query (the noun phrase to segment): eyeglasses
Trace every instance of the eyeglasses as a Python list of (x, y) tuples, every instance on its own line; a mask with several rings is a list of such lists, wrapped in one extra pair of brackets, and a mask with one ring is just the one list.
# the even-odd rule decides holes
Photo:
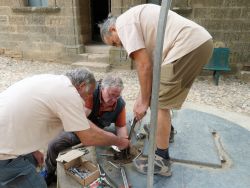
[(108, 89), (107, 90), (108, 98), (115, 100), (116, 100), (120, 97), (120, 93), (119, 95), (115, 94), (111, 94), (113, 93)]

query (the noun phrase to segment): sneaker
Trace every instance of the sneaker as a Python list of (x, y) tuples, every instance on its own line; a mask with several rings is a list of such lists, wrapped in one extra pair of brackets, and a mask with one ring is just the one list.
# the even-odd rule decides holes
[(53, 173), (47, 173), (49, 172), (45, 169), (42, 170), (38, 173), (43, 177), (46, 182), (47, 186), (48, 186), (54, 182), (58, 181), (57, 180), (57, 176)]
[[(167, 160), (157, 155), (155, 155), (154, 166), (154, 174), (158, 174), (164, 176), (170, 176), (172, 175), (171, 170), (171, 165), (170, 160)], [(143, 174), (147, 174), (148, 166), (148, 157), (146, 156), (141, 156), (134, 160), (133, 159), (133, 163), (137, 170), (139, 172)]]

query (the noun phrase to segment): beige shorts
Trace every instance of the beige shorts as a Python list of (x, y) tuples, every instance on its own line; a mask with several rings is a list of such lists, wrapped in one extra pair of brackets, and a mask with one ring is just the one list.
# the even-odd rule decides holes
[(213, 44), (212, 40), (208, 40), (208, 41), (204, 43), (200, 46), (191, 52), (184, 56), (171, 63), (163, 65), (161, 68), (160, 82), (159, 97), (159, 101), (158, 108), (163, 109), (178, 109), (182, 106), (195, 79), (200, 73), (203, 67), (209, 60), (212, 54), (213, 50)]

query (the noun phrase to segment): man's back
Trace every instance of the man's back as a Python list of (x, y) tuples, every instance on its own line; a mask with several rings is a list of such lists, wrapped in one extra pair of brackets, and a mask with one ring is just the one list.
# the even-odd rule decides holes
[[(125, 48), (129, 54), (133, 52), (142, 48), (146, 48), (148, 53), (153, 61), (153, 53), (156, 43), (156, 38), (159, 16), (160, 10), (160, 6), (151, 4), (144, 4), (133, 7), (127, 11), (117, 18), (116, 24), (116, 28), (119, 36)], [(194, 22), (183, 17), (172, 11), (169, 11), (168, 16), (164, 40), (163, 53), (163, 57), (164, 61), (163, 64), (172, 62), (177, 59), (185, 55), (193, 50), (211, 38), (210, 34), (202, 27)]]
[[(77, 91), (66, 76), (58, 75), (36, 75), (38, 76), (29, 77), (14, 84), (0, 94), (0, 134), (1, 138), (0, 147), (0, 159), (4, 158), (1, 154), (18, 155), (21, 155), (35, 151), (38, 148), (42, 148), (47, 144), (49, 140), (57, 135), (62, 128), (62, 119), (61, 115), (65, 112), (66, 105), (71, 106), (74, 102), (78, 107), (83, 109), (83, 103)], [(69, 98), (76, 102), (68, 101), (65, 105), (65, 99), (69, 99)], [(70, 129), (66, 122), (63, 128)], [(10, 158), (10, 155), (5, 157)]]

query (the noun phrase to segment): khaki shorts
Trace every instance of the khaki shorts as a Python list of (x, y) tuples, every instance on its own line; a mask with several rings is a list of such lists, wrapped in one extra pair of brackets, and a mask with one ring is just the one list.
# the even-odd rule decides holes
[(173, 109), (171, 108), (177, 109), (181, 108), (195, 79), (200, 73), (203, 67), (209, 60), (212, 54), (213, 48), (213, 44), (212, 40), (208, 40), (208, 41), (204, 43), (200, 46), (188, 54), (182, 57), (171, 63), (163, 65), (161, 68), (160, 82), (159, 97), (159, 103), (158, 108), (163, 109)]

